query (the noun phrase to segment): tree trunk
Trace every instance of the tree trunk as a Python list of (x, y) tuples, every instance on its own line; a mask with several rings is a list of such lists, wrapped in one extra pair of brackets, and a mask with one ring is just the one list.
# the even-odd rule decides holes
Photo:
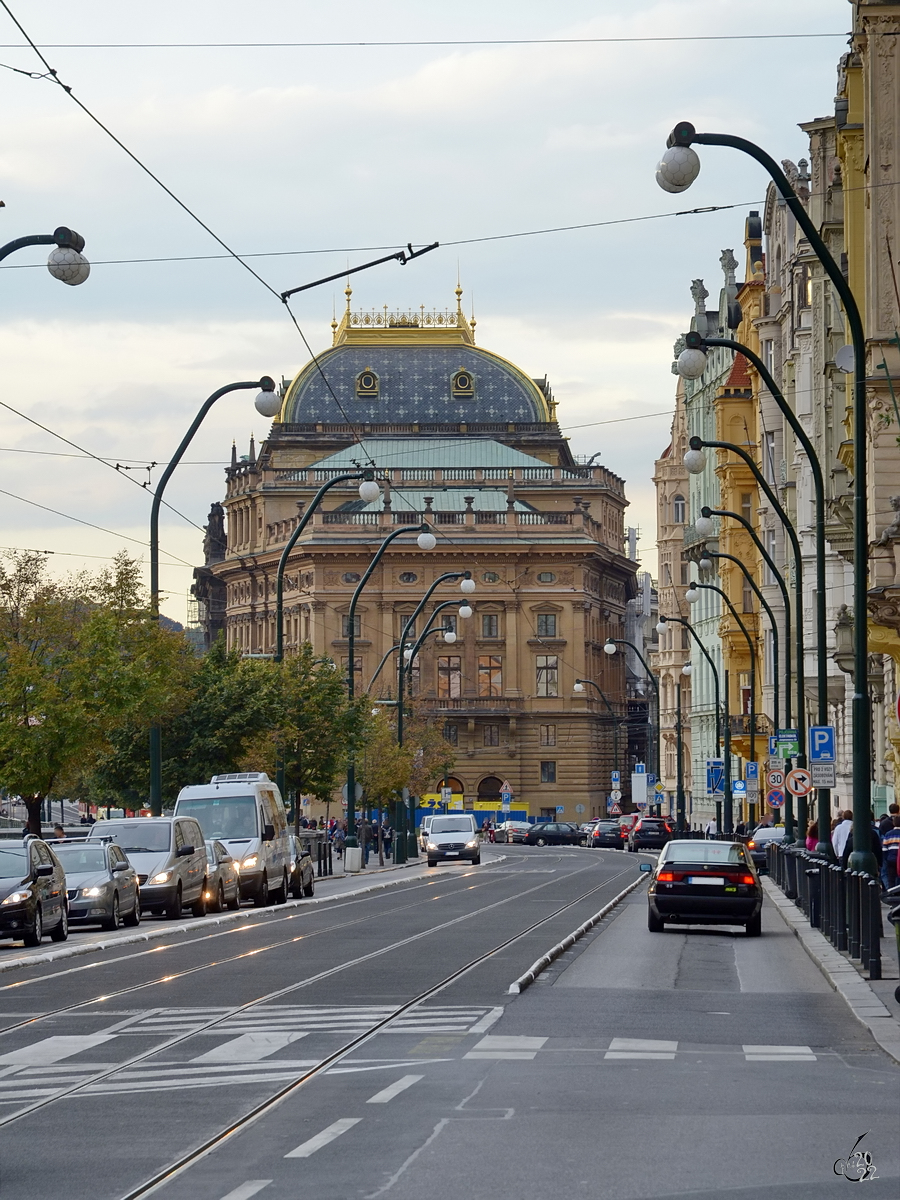
[(27, 813), (27, 832), (38, 837), (42, 837), (42, 810), (44, 794), (40, 793), (27, 797), (23, 797)]

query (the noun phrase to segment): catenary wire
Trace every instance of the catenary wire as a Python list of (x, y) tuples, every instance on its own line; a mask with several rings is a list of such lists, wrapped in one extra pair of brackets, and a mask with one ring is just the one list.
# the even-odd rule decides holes
[[(578, 45), (761, 40), (785, 40), (851, 37), (851, 31), (821, 32), (741, 34), (674, 35), (565, 38), (527, 38), (415, 40), (295, 42), (178, 42), (156, 43), (39, 43), (45, 49), (198, 49), (337, 48), (427, 47), (514, 45)], [(1, 49), (21, 49), (20, 44), (0, 44)]]

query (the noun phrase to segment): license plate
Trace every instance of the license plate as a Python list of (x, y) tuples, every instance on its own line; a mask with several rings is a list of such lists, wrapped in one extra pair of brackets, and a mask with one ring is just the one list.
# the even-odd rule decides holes
[(725, 882), (724, 877), (700, 876), (690, 876), (687, 880), (688, 884), (693, 884), (719, 886), (724, 886)]
[(457, 856), (459, 855), (459, 851), (446, 851), (445, 853), (447, 857)]

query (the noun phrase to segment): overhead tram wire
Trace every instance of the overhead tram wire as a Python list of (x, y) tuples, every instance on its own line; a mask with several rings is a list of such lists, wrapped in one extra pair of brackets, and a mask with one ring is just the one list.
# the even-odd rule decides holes
[[(788, 40), (851, 37), (850, 31), (789, 33), (633, 36), (570, 38), (542, 38), (407, 40), (322, 42), (187, 42), (157, 43), (40, 43), (44, 49), (279, 49), (437, 47), (529, 45), (577, 45), (766, 40)], [(0, 44), (0, 49), (20, 49), (19, 44)]]

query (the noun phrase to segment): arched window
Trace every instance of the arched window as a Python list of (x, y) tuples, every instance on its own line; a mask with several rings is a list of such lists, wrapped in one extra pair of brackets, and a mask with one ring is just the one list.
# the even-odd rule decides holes
[(498, 778), (493, 776), (489, 776), (481, 780), (478, 786), (478, 800), (500, 800), (501, 795), (502, 781)]
[(377, 397), (379, 393), (379, 380), (377, 375), (372, 369), (367, 367), (357, 376), (356, 385), (356, 393), (359, 398)]
[(676, 524), (684, 524), (686, 517), (686, 505), (685, 498), (680, 495), (676, 495), (673, 500), (673, 519)]
[(475, 385), (472, 373), (464, 369), (460, 369), (455, 372), (451, 378), (451, 390), (453, 397), (457, 398), (464, 397), (472, 397), (475, 393)]

